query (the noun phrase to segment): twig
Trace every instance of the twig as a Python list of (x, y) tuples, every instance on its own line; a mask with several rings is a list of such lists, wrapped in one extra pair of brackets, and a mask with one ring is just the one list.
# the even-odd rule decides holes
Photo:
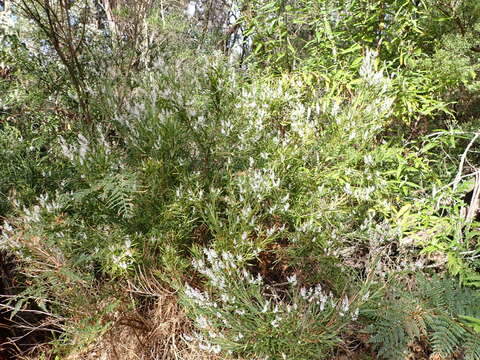
[(466, 217), (466, 222), (469, 223), (474, 219), (477, 212), (479, 208), (480, 188), (480, 172), (477, 171), (475, 182), (475, 186), (473, 192), (472, 198), (468, 210)]
[[(443, 186), (437, 190), (435, 190), (432, 192), (432, 196), (435, 197), (437, 193), (438, 193), (451, 186), (455, 184), (456, 179), (448, 184)], [(461, 176), (460, 179), (460, 180), (468, 177), (475, 176), (479, 173), (480, 173), (480, 170), (477, 170), (477, 171), (467, 174)]]
[(480, 133), (476, 133), (472, 140), (470, 141), (461, 157), (461, 162), (460, 160), (459, 168), (457, 174), (453, 183), (453, 189), (455, 190), (459, 183), (461, 179), (462, 174), (465, 161), (468, 153), (473, 144), (480, 135)]

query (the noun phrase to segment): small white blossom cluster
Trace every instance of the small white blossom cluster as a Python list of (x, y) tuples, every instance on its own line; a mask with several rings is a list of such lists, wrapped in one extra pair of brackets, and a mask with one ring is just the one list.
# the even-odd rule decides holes
[(219, 306), (216, 303), (212, 302), (209, 295), (194, 288), (187, 284), (186, 284), (185, 288), (184, 293), (185, 296), (196, 304), (200, 306), (210, 306), (215, 307)]
[(73, 163), (77, 163), (83, 165), (99, 157), (102, 158), (106, 158), (112, 154), (112, 146), (116, 144), (108, 142), (105, 134), (105, 130), (99, 127), (96, 130), (98, 136), (88, 139), (80, 132), (77, 136), (77, 140), (70, 144), (63, 136), (59, 136), (59, 143), (62, 155)]
[(291, 113), (290, 116), (291, 125), (290, 132), (296, 136), (302, 143), (306, 143), (315, 139), (316, 134), (316, 130), (314, 121), (312, 121), (312, 107), (307, 107), (301, 103), (297, 103)]
[(363, 187), (357, 187), (353, 188), (350, 184), (351, 183), (346, 183), (343, 189), (345, 194), (349, 195), (358, 200), (363, 201), (367, 201), (372, 200), (372, 196), (376, 190), (376, 188), (374, 185)]
[[(302, 299), (311, 304), (315, 304), (321, 312), (325, 310), (325, 309), (329, 307), (336, 310), (341, 317), (343, 317), (349, 314), (351, 319), (356, 322), (359, 314), (359, 309), (358, 305), (352, 312), (351, 310), (352, 301), (349, 297), (345, 295), (340, 299), (335, 298), (331, 292), (326, 292), (322, 290), (322, 286), (318, 283), (317, 285), (308, 289), (301, 287), (299, 294)], [(368, 298), (369, 295), (368, 292), (362, 297), (362, 303), (369, 299)]]
[(0, 227), (0, 249), (6, 249), (12, 247), (17, 249), (20, 245), (15, 239), (13, 236), (14, 231), (14, 227), (8, 222), (7, 223), (6, 219)]
[(132, 242), (127, 236), (124, 243), (120, 245), (112, 245), (109, 247), (111, 262), (114, 268), (122, 272), (128, 270), (129, 266), (133, 265), (135, 260), (134, 257), (134, 251), (133, 247)]
[(309, 303), (313, 303), (319, 306), (320, 311), (324, 311), (326, 307), (329, 303), (334, 307), (335, 301), (332, 293), (330, 291), (328, 294), (322, 290), (322, 286), (318, 283), (316, 286), (309, 289), (302, 287), (300, 290), (299, 294), (301, 298)]
[(217, 354), (222, 350), (222, 344), (226, 343), (225, 334), (232, 333), (231, 340), (240, 344), (245, 336), (243, 331), (237, 330), (235, 324), (242, 323), (244, 318), (248, 323), (247, 317), (252, 316), (249, 307), (244, 304), (245, 296), (252, 287), (261, 287), (264, 281), (259, 275), (255, 276), (242, 267), (245, 260), (242, 256), (226, 252), (219, 253), (213, 249), (204, 249), (204, 256), (200, 259), (194, 260), (193, 265), (196, 270), (207, 278), (209, 283), (216, 291), (211, 295), (206, 291), (201, 291), (186, 284), (183, 294), (188, 301), (198, 310), (198, 314), (194, 318), (197, 328), (202, 331), (189, 336), (185, 336), (186, 340), (196, 342), (201, 349)]
[[(236, 256), (228, 252), (223, 252), (219, 254), (213, 249), (204, 249), (204, 253), (206, 257), (206, 261), (203, 259), (193, 261), (194, 268), (200, 273), (206, 276), (211, 284), (216, 288), (224, 290), (229, 286), (233, 276), (238, 275), (242, 281), (245, 281), (250, 284), (258, 285), (262, 284), (261, 276), (255, 277), (244, 269), (242, 269), (236, 264), (244, 262), (243, 256), (239, 255)], [(235, 298), (231, 298), (226, 292), (221, 297), (224, 302), (235, 302)]]
[(82, 165), (85, 161), (87, 152), (90, 150), (90, 142), (82, 134), (78, 134), (78, 144), (71, 145), (67, 143), (65, 139), (61, 136), (59, 137), (60, 145), (62, 150), (62, 154), (71, 161), (78, 160)]
[[(311, 118), (311, 111), (310, 107), (306, 106), (302, 100), (302, 95), (298, 89), (303, 85), (300, 79), (284, 79), (280, 78), (260, 84), (248, 89), (246, 88), (242, 89), (241, 97), (242, 101), (235, 106), (239, 109), (239, 114), (244, 120), (238, 132), (238, 146), (237, 150), (243, 151), (254, 148), (258, 148), (260, 144), (270, 144), (274, 143), (276, 148), (279, 146), (284, 147), (291, 146), (293, 138), (299, 139), (301, 143), (311, 140), (315, 132), (314, 124)], [(277, 108), (282, 108), (282, 117), (289, 122), (290, 128), (288, 131), (281, 131), (272, 119), (272, 107)]]
[(306, 233), (315, 234), (320, 233), (324, 230), (323, 229), (322, 227), (318, 225), (314, 218), (311, 218), (306, 221), (302, 222), (302, 223), (295, 227), (296, 231), (299, 233), (308, 234)]
[(24, 214), (23, 219), (28, 223), (37, 223), (41, 221), (41, 210), (40, 206), (36, 205), (34, 205), (31, 209), (29, 208), (24, 207)]
[(261, 277), (253, 275), (243, 267), (244, 258), (227, 252), (220, 253), (213, 249), (204, 249), (203, 256), (193, 262), (195, 269), (207, 278), (210, 289), (202, 291), (186, 285), (183, 293), (184, 301), (191, 310), (197, 331), (184, 339), (195, 342), (200, 348), (216, 354), (222, 351), (230, 352), (243, 349), (253, 340), (260, 341), (253, 329), (267, 325), (275, 332), (282, 332), (284, 328), (301, 327), (305, 323), (317, 324), (312, 326), (324, 326), (332, 321), (346, 323), (357, 319), (360, 312), (354, 297), (336, 297), (329, 291), (324, 290), (320, 284), (312, 287), (300, 287), (298, 277), (294, 274), (286, 278), (290, 287), (289, 294), (280, 294), (276, 288), (266, 285)]
[[(43, 194), (36, 198), (37, 204), (30, 207), (21, 206), (17, 200), (12, 199), (12, 203), (17, 207), (21, 214), (15, 221), (15, 225), (24, 230), (34, 228), (40, 224), (48, 215), (58, 215), (63, 208), (62, 202), (60, 200), (61, 195), (58, 193), (52, 198), (47, 194)], [(9, 250), (20, 249), (22, 246), (15, 235), (15, 229), (7, 220), (0, 227), (0, 248), (11, 248)], [(26, 237), (24, 233), (22, 237)]]
[(4, 11), (0, 11), (0, 30), (7, 35), (9, 35), (14, 34), (15, 26), (15, 19), (14, 15), (10, 12)]
[(384, 76), (383, 71), (376, 71), (376, 64), (378, 57), (378, 52), (370, 49), (367, 49), (366, 53), (359, 71), (360, 76), (368, 85), (373, 86), (381, 86), (384, 93), (387, 90), (391, 82), (389, 78)]
[(49, 195), (47, 194), (42, 194), (44, 195), (40, 195), (37, 199), (40, 205), (40, 207), (48, 213), (55, 213), (62, 209), (63, 207), (59, 200), (58, 199), (60, 195), (58, 193), (57, 195), (57, 199), (53, 199), (49, 201)]
[[(218, 354), (222, 351), (222, 347), (218, 344), (215, 344), (210, 341), (210, 339), (223, 338), (223, 334), (210, 331), (206, 333), (210, 336), (207, 337), (201, 333), (195, 332), (190, 335), (184, 334), (183, 339), (188, 342), (195, 342), (200, 349), (214, 354)], [(198, 317), (195, 322), (200, 329), (208, 329), (210, 325), (206, 319), (202, 317)]]
[[(255, 169), (251, 168), (243, 175), (238, 177), (237, 184), (240, 201), (243, 201), (247, 198), (254, 197), (258, 200), (262, 200), (272, 192), (275, 190), (280, 188), (280, 179), (274, 170), (275, 169)], [(252, 158), (251, 163), (254, 162)]]
[(348, 140), (352, 142), (367, 142), (380, 131), (384, 128), (386, 120), (391, 113), (394, 101), (394, 97), (390, 96), (388, 92), (391, 87), (391, 81), (388, 77), (384, 76), (383, 71), (376, 71), (376, 62), (377, 54), (373, 51), (367, 51), (360, 70), (360, 76), (365, 85), (358, 90), (353, 100), (346, 106), (341, 106), (338, 101), (333, 100), (328, 104), (323, 106), (341, 129), (341, 134), (348, 134)]
[[(38, 204), (34, 205), (31, 207), (23, 207), (23, 212), (21, 220), (24, 224), (35, 223), (40, 223), (44, 215), (58, 213), (63, 207), (59, 200), (58, 201), (59, 194), (57, 194), (57, 199), (50, 200), (48, 194), (44, 194), (37, 197)], [(18, 203), (14, 202), (18, 207)]]

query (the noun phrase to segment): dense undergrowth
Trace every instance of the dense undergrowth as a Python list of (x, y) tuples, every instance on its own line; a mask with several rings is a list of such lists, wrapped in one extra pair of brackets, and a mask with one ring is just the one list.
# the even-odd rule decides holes
[(363, 0), (255, 0), (234, 2), (126, 1), (58, 1), (20, 0), (0, 16), (0, 249), (3, 260), (0, 311), (0, 352), (13, 358), (57, 359), (96, 358), (127, 359), (460, 359), (480, 360), (480, 171), (478, 167), (479, 117), (479, 58), (480, 6), (472, 0), (393, 0), (378, 2)]

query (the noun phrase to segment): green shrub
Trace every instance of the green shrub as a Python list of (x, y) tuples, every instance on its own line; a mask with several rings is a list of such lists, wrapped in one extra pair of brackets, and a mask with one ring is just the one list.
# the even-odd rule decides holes
[(200, 291), (187, 284), (182, 294), (182, 302), (194, 319), (198, 332), (190, 340), (198, 342), (200, 346), (214, 353), (225, 352), (250, 358), (289, 359), (324, 359), (329, 357), (334, 346), (339, 343), (342, 330), (357, 317), (365, 289), (355, 294), (334, 295), (320, 284), (309, 287), (300, 287), (294, 274), (287, 278), (287, 283), (269, 287), (260, 274), (254, 275), (248, 269), (248, 262), (240, 256), (227, 252), (218, 253), (212, 249), (204, 249), (205, 256), (200, 256), (194, 260), (194, 268), (207, 279), (207, 291)]

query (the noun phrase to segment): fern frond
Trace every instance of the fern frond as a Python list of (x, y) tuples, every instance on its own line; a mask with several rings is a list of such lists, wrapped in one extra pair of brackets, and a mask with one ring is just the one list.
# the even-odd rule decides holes
[[(398, 359), (404, 357), (408, 349), (408, 339), (402, 326), (398, 321), (391, 322), (391, 321), (384, 320), (375, 324), (377, 330), (374, 336), (372, 336), (370, 340), (372, 344), (378, 348), (378, 354), (380, 358), (393, 359)], [(397, 326), (391, 326), (396, 322)]]
[(138, 186), (135, 176), (132, 174), (117, 174), (103, 179), (102, 178), (101, 184), (102, 192), (100, 196), (105, 202), (106, 207), (117, 212), (121, 216), (124, 218), (131, 218), (133, 215), (134, 206), (133, 201), (133, 195), (137, 190)]
[(459, 325), (457, 323), (446, 317), (438, 316), (430, 316), (428, 319), (428, 324), (431, 329), (431, 334), (430, 339), (433, 350), (446, 358), (459, 349), (460, 345), (465, 337), (467, 336), (467, 332)]
[(372, 325), (370, 329), (374, 334), (370, 340), (378, 350), (378, 354), (380, 358), (391, 359), (403, 359), (408, 352), (408, 345), (413, 339), (417, 339), (426, 333), (426, 324), (419, 312), (419, 308), (407, 297), (402, 299), (398, 299), (380, 313), (377, 313), (377, 319)]
[(387, 359), (396, 359), (403, 358), (408, 348), (409, 343), (426, 335), (434, 352), (445, 358), (462, 351), (468, 360), (479, 360), (480, 336), (467, 320), (476, 318), (480, 308), (480, 295), (472, 289), (463, 287), (455, 279), (443, 279), (436, 277), (428, 279), (420, 275), (417, 279), (417, 287), (413, 293), (403, 289), (392, 289), (392, 294), (375, 313), (374, 320), (368, 329), (372, 335), (371, 341), (377, 349), (380, 357)]
[(94, 198), (96, 202), (100, 199), (108, 210), (116, 212), (120, 216), (126, 219), (131, 218), (134, 212), (134, 196), (138, 191), (138, 184), (135, 174), (127, 173), (119, 173), (121, 174), (108, 175), (94, 182), (87, 189), (78, 190), (70, 196), (78, 203), (84, 203), (89, 201), (89, 199)]
[(466, 350), (465, 351), (465, 360), (480, 360), (480, 334), (476, 333), (468, 338), (465, 345)]

